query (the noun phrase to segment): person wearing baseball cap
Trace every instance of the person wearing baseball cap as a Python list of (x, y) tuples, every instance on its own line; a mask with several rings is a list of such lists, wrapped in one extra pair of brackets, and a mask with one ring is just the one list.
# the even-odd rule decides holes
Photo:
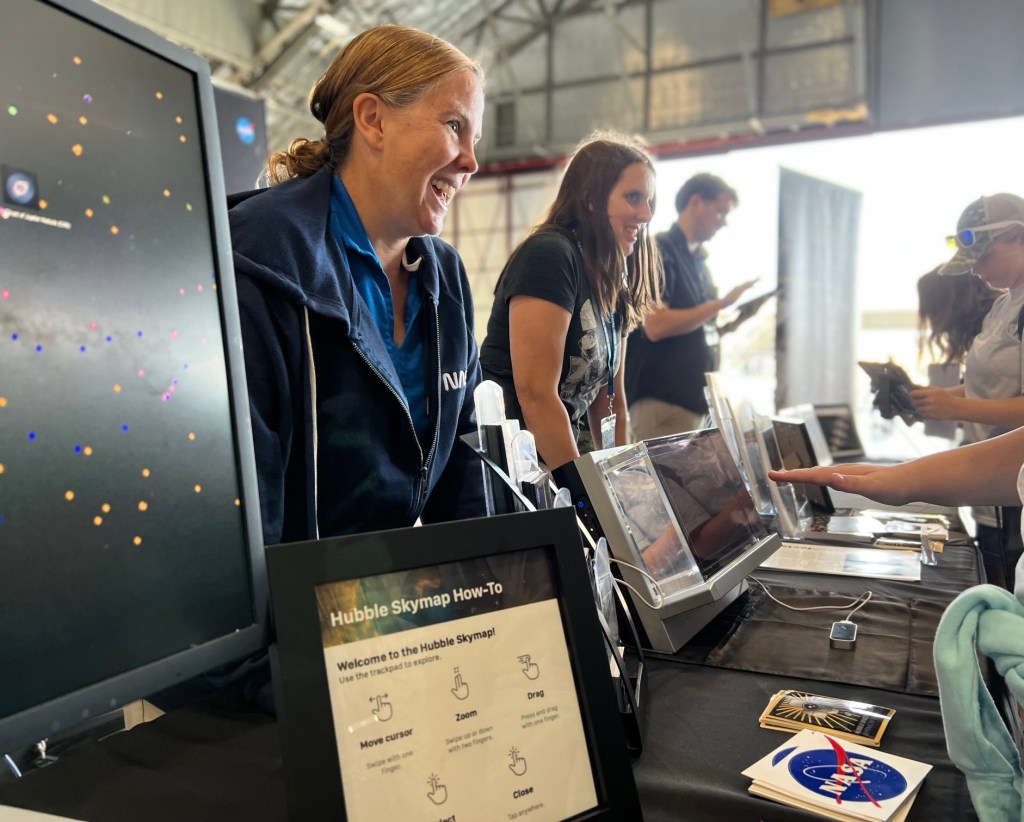
[[(1003, 291), (993, 304), (966, 356), (963, 384), (950, 388), (917, 388), (910, 393), (916, 407), (924, 418), (960, 420), (963, 424), (965, 444), (992, 438), (1024, 425), (1024, 397), (1022, 393), (1024, 366), (1022, 335), (1024, 331), (1024, 199), (1006, 192), (977, 198), (961, 213), (955, 234), (947, 239), (956, 252), (938, 271), (943, 275), (973, 274), (992, 287)], [(1018, 539), (1005, 546), (995, 509), (975, 509), (974, 516), (989, 582), (1013, 588), (1013, 567), (1022, 550)], [(1020, 509), (1002, 509), (1005, 518), (1020, 516)]]
[[(1024, 279), (1024, 260), (1019, 258), (1024, 218), (1024, 199), (1008, 193), (1002, 193), (976, 199), (963, 212), (958, 220), (956, 233), (947, 238), (947, 243), (956, 250), (955, 255), (938, 270), (941, 275), (975, 274), (996, 288), (1012, 288)], [(1008, 258), (1013, 258), (1015, 251), (1018, 256), (1005, 265)]]

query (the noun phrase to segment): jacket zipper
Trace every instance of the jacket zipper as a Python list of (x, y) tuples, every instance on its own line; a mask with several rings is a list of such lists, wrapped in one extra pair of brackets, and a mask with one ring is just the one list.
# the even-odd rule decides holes
[[(415, 426), (411, 414), (402, 398), (363, 352), (356, 341), (352, 341), (352, 346), (358, 355), (390, 392), (404, 412), (416, 443), (421, 465), (419, 485), (417, 491), (414, 508), (414, 512), (418, 518), (426, 489), (428, 466), (428, 461), (424, 459), (424, 455), (416, 433)], [(434, 444), (436, 444), (437, 434), (435, 429)], [(435, 303), (435, 319), (437, 319)], [(440, 361), (440, 356), (438, 352), (438, 361)], [(432, 443), (431, 455), (434, 447)]]
[[(440, 347), (441, 341), (438, 303), (435, 298), (431, 300), (434, 312), (434, 325), (436, 337), (436, 368), (435, 372), (436, 398), (436, 409), (437, 417), (435, 421), (433, 437), (426, 460), (423, 465), (421, 476), (421, 495), (425, 497), (428, 477), (428, 467), (435, 451), (438, 438), (440, 425), (441, 395), (442, 368)], [(430, 415), (429, 398), (427, 404), (428, 419)]]

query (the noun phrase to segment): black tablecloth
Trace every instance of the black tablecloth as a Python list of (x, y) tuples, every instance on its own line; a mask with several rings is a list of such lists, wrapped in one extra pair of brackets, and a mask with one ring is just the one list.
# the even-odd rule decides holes
[[(882, 741), (882, 750), (933, 764), (910, 814), (910, 820), (962, 820), (974, 818), (964, 779), (947, 759), (938, 699), (901, 684), (889, 690), (839, 683), (827, 668), (804, 678), (718, 667), (705, 662), (736, 624), (733, 613), (724, 617), (672, 658), (648, 658), (645, 750), (633, 765), (646, 820), (809, 820), (821, 817), (748, 795), (742, 770), (783, 742), (784, 734), (758, 728), (757, 719), (773, 693), (787, 687), (896, 708), (896, 714)], [(100, 742), (87, 742), (71, 750), (57, 764), (0, 787), (0, 802), (96, 822), (200, 822), (224, 820), (279, 822), (286, 818), (284, 777), (275, 719), (224, 693)], [(979, 578), (974, 550), (966, 545), (946, 550), (937, 568), (925, 568), (921, 584), (763, 572), (757, 574), (779, 589), (835, 591), (855, 595), (869, 586), (879, 597), (942, 604)], [(827, 628), (815, 628), (813, 643), (827, 648)], [(859, 651), (845, 657), (851, 666)]]
[(791, 612), (773, 604), (755, 585), (676, 655), (648, 658), (647, 730), (644, 751), (633, 767), (647, 820), (821, 819), (816, 815), (745, 795), (749, 781), (740, 772), (780, 744), (782, 733), (758, 728), (756, 719), (776, 691), (789, 688), (895, 708), (896, 713), (882, 740), (882, 750), (933, 764), (909, 816), (909, 820), (976, 820), (964, 778), (948, 759), (932, 660), (932, 642), (940, 615), (957, 594), (981, 580), (981, 558), (972, 540), (961, 532), (952, 532), (937, 566), (922, 566), (920, 583), (761, 570), (754, 572), (782, 602), (799, 605), (831, 601), (872, 591), (873, 599), (853, 617), (865, 630), (855, 651), (832, 650), (828, 642), (828, 627), (847, 611)]
[[(759, 728), (756, 720), (774, 692), (787, 687), (822, 694), (821, 682), (653, 660), (649, 665), (648, 724), (645, 749), (633, 767), (647, 822), (762, 820), (821, 820), (820, 816), (751, 796), (746, 792), (750, 781), (740, 772), (786, 740), (784, 733)], [(829, 683), (824, 693), (893, 708), (897, 711), (883, 738), (881, 750), (930, 763), (935, 767), (926, 779), (910, 813), (909, 820), (969, 820), (975, 818), (964, 778), (947, 759), (938, 699)]]
[[(932, 660), (933, 637), (944, 609), (961, 590), (980, 579), (981, 559), (972, 541), (962, 535), (949, 541), (936, 566), (921, 566), (921, 582), (915, 582), (758, 570), (753, 576), (767, 585), (774, 599), (754, 583), (747, 596), (738, 601), (682, 652), (684, 658), (738, 670), (801, 677), (935, 696), (939, 693)], [(852, 617), (858, 625), (858, 639), (855, 651), (833, 650), (827, 641), (830, 625), (848, 614), (856, 597), (870, 591), (873, 597)], [(785, 607), (832, 606), (832, 610), (794, 611)]]
[[(284, 776), (275, 720), (247, 704), (223, 696), (184, 708), (99, 743), (85, 743), (67, 753), (61, 762), (0, 788), (0, 802), (95, 822), (204, 822), (216, 820), (279, 822), (286, 819)], [(646, 821), (809, 820), (821, 817), (751, 796), (741, 771), (784, 741), (783, 733), (757, 728), (757, 717), (774, 692), (785, 687), (818, 692), (821, 683), (658, 660), (648, 661), (647, 728), (645, 751), (633, 764)], [(937, 699), (830, 683), (828, 694), (896, 708), (896, 714), (883, 739), (883, 750), (930, 763), (935, 767), (926, 779), (909, 817), (913, 820), (968, 820), (974, 817), (964, 780), (947, 759)]]
[(0, 787), (0, 802), (92, 822), (194, 822), (247, 820), (251, 822), (280, 822), (287, 819), (284, 776), (276, 722), (272, 716), (227, 693), (169, 713), (100, 742), (88, 741), (68, 750), (58, 763), (29, 773), (16, 782)]

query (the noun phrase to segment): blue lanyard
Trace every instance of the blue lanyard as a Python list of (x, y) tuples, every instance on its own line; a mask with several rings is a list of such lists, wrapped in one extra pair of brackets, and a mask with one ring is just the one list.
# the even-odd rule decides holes
[(611, 336), (609, 337), (607, 325), (602, 321), (601, 325), (605, 336), (608, 353), (608, 377), (607, 390), (609, 405), (609, 409), (614, 396), (614, 373), (613, 368), (615, 357), (615, 351), (612, 346), (612, 342), (617, 342), (616, 321), (616, 315), (614, 309), (610, 317), (611, 329)]
[[(602, 330), (605, 337), (608, 354), (608, 363), (607, 370), (608, 374), (607, 391), (609, 406), (609, 413), (611, 413), (612, 405), (612, 401), (614, 397), (614, 373), (613, 368), (616, 352), (612, 345), (613, 341), (617, 343), (616, 319), (615, 311), (613, 308), (610, 318), (612, 332), (609, 338), (608, 329), (602, 318), (601, 323)], [(581, 257), (583, 257), (583, 249), (581, 241), (575, 235), (574, 231), (574, 238)]]

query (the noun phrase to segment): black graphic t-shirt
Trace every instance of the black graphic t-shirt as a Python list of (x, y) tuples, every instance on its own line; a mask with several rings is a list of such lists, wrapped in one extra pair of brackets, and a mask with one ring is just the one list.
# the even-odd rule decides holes
[(616, 373), (621, 347), (617, 336), (621, 334), (622, 322), (598, 316), (584, 269), (582, 256), (573, 239), (557, 231), (545, 231), (531, 236), (513, 253), (500, 276), (480, 356), (485, 379), (493, 380), (503, 387), (507, 417), (523, 420), (520, 404), (515, 394), (511, 363), (509, 335), (509, 303), (514, 296), (531, 296), (555, 303), (572, 314), (566, 340), (559, 383), (559, 396), (567, 410), (573, 425), (577, 426), (602, 387), (608, 384), (609, 366), (609, 346), (612, 350), (610, 373)]

